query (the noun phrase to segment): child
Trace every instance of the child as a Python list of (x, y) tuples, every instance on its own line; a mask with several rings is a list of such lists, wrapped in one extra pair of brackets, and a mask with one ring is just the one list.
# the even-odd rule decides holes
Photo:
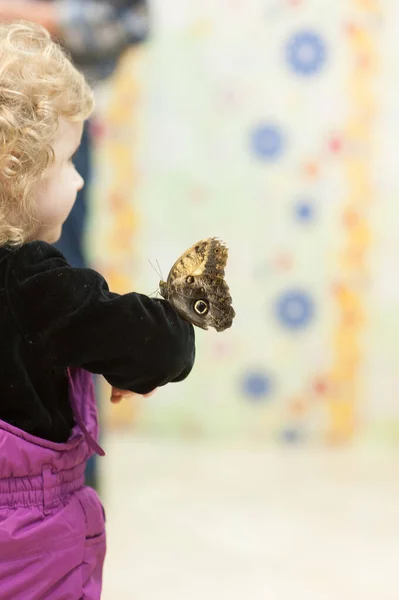
[(64, 258), (51, 244), (59, 238), (63, 224), (84, 182), (73, 166), (73, 155), (79, 145), (84, 121), (92, 110), (92, 94), (84, 79), (42, 27), (28, 23), (0, 24), (0, 421), (0, 596), (2, 600), (91, 600), (100, 598), (102, 569), (105, 552), (104, 516), (98, 497), (92, 489), (84, 487), (85, 462), (92, 453), (104, 454), (97, 442), (97, 420), (90, 373), (101, 373), (114, 388), (113, 399), (117, 402), (126, 390), (143, 395), (171, 381), (181, 381), (190, 373), (194, 359), (194, 335), (192, 326), (180, 318), (167, 302), (135, 293), (120, 295), (110, 292), (104, 279), (93, 270), (71, 268)]

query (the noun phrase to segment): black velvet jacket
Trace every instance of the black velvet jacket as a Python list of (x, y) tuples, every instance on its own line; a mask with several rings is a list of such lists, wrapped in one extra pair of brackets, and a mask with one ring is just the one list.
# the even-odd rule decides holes
[(193, 365), (195, 352), (193, 327), (181, 319), (168, 303), (135, 293), (120, 295), (110, 292), (104, 278), (93, 270), (72, 268), (60, 252), (46, 242), (30, 242), (15, 250), (5, 247), (0, 249), (0, 419), (32, 434), (56, 442), (64, 442), (68, 439), (74, 420), (68, 397), (67, 367), (79, 366), (93, 373), (103, 374), (110, 385), (143, 394), (172, 381), (182, 381), (189, 373)]

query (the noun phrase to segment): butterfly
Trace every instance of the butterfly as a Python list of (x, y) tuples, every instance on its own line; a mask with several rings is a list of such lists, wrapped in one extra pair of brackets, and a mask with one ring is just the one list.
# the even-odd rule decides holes
[(230, 327), (235, 316), (235, 312), (231, 304), (232, 300), (228, 286), (224, 278), (228, 254), (228, 250), (224, 243), (216, 238), (207, 238), (197, 243), (187, 250), (174, 264), (170, 271), (166, 282), (160, 281), (159, 287), (161, 296), (172, 305), (182, 318), (203, 329), (213, 328), (220, 332)]

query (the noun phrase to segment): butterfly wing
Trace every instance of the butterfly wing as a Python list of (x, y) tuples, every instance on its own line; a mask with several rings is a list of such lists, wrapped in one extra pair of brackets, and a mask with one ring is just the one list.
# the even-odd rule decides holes
[(219, 332), (231, 326), (235, 313), (231, 303), (231, 298), (228, 286), (224, 279), (224, 271), (228, 256), (228, 249), (221, 241), (215, 238), (209, 238), (199, 242), (186, 251), (174, 264), (168, 276), (167, 282), (160, 282), (161, 295), (170, 302), (181, 316), (195, 325), (204, 329), (212, 326)]

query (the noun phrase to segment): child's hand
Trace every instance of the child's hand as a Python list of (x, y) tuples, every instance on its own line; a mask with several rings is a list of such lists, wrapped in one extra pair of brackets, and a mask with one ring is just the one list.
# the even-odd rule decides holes
[(113, 387), (112, 388), (111, 394), (111, 398), (110, 398), (112, 403), (119, 403), (123, 398), (127, 398), (135, 396), (141, 396), (146, 398), (152, 395), (155, 391), (155, 390), (152, 391), (146, 394), (137, 394), (128, 390), (123, 390)]

